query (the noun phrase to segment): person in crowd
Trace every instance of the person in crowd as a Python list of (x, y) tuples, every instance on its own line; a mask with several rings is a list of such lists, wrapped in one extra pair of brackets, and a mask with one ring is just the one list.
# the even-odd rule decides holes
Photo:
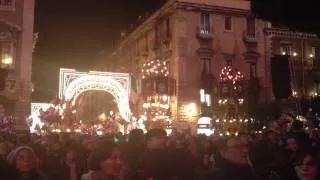
[(235, 137), (231, 137), (224, 139), (224, 140), (220, 145), (220, 151), (221, 157), (219, 165), (219, 171), (215, 172), (212, 179), (219, 180), (235, 180), (233, 179), (242, 180), (253, 180), (257, 179), (257, 177), (254, 173), (252, 168), (250, 167), (248, 159), (249, 157), (249, 152), (248, 143), (241, 140), (241, 138), (234, 136)]
[(285, 139), (285, 141), (286, 149), (292, 152), (297, 152), (299, 148), (299, 144), (297, 138), (293, 135), (295, 134), (289, 134)]
[(45, 150), (41, 145), (42, 144), (37, 143), (33, 143), (29, 145), (28, 145), (33, 151), (35, 153), (36, 161), (36, 169), (39, 174), (44, 178), (42, 179), (46, 179), (47, 180), (48, 178), (47, 174), (44, 171), (44, 163), (46, 155), (46, 151)]
[(193, 158), (188, 146), (187, 141), (180, 139), (179, 143), (180, 142), (183, 147), (177, 146), (167, 147), (167, 140), (166, 131), (162, 129), (155, 128), (148, 131), (146, 135), (146, 148), (138, 162), (139, 166), (137, 170), (135, 170), (136, 176), (130, 179), (144, 180), (148, 178), (159, 179), (165, 180), (174, 178), (177, 179), (183, 179), (192, 177), (193, 170), (192, 163)]
[(45, 172), (48, 176), (49, 180), (55, 180), (60, 178), (62, 170), (61, 163), (63, 156), (63, 152), (60, 141), (55, 140), (51, 140), (53, 141), (49, 141), (47, 146), (50, 148), (45, 159), (44, 168)]
[(85, 174), (81, 177), (81, 180), (115, 180), (119, 178), (121, 172), (122, 166), (119, 154), (119, 149), (117, 145), (112, 141), (108, 140), (106, 140), (102, 142), (104, 143), (99, 143), (92, 152), (89, 157), (88, 162), (89, 172)]
[(36, 157), (32, 149), (26, 146), (21, 146), (15, 149), (16, 150), (11, 151), (7, 158), (7, 162), (16, 170), (16, 172), (13, 176), (12, 179), (17, 180), (43, 180), (43, 177), (37, 172), (36, 167)]
[(80, 148), (83, 164), (83, 169), (84, 171), (88, 171), (88, 163), (87, 165), (88, 160), (87, 159), (89, 156), (94, 147), (95, 143), (95, 141), (94, 137), (92, 137), (88, 135), (84, 135), (80, 137)]
[(213, 174), (213, 170), (212, 165), (210, 159), (210, 153), (208, 152), (203, 152), (201, 160), (202, 160), (201, 163), (199, 163), (195, 169), (194, 176), (194, 180), (205, 180), (209, 179), (212, 175)]
[(17, 137), (14, 135), (8, 135), (6, 138), (6, 142), (7, 142), (9, 146), (9, 150), (10, 152), (16, 148), (17, 144)]
[(255, 144), (253, 144), (250, 150), (250, 161), (256, 173), (261, 177), (268, 177), (270, 173), (271, 172), (275, 170), (279, 169), (279, 165), (282, 159), (280, 156), (282, 151), (280, 146), (279, 143), (280, 133), (272, 129), (268, 129), (270, 130), (267, 130), (263, 137), (263, 140)]
[(294, 163), (294, 167), (297, 177), (301, 180), (320, 180), (319, 163), (318, 158), (318, 154), (319, 152), (312, 150), (306, 150), (304, 151), (299, 153), (296, 157)]
[(31, 139), (29, 134), (24, 134), (22, 135), (18, 135), (17, 140), (18, 147), (19, 146), (21, 146), (29, 144)]
[(13, 179), (15, 174), (16, 174), (14, 168), (7, 163), (6, 158), (4, 159), (0, 159), (0, 178), (1, 180), (5, 180), (9, 179), (7, 180)]
[(253, 140), (252, 136), (248, 133), (246, 132), (240, 132), (238, 136), (239, 136), (241, 140), (247, 142), (249, 144), (251, 144)]
[(169, 162), (171, 161), (169, 152), (166, 147), (167, 139), (166, 132), (162, 129), (150, 129), (146, 135), (146, 148), (141, 156), (138, 161), (138, 165), (140, 165), (136, 168), (138, 169), (132, 170), (137, 173), (130, 179), (135, 179), (140, 180), (150, 178), (157, 179), (161, 179), (165, 180), (166, 179), (172, 175), (171, 163)]
[(144, 144), (145, 139), (143, 130), (139, 129), (135, 129), (131, 131), (130, 132), (128, 138), (128, 143), (122, 147), (124, 156), (123, 157), (124, 167), (126, 171), (125, 176), (127, 176), (126, 180), (127, 179), (135, 173), (134, 170), (136, 170), (138, 166), (138, 160), (140, 156), (141, 158), (143, 151), (144, 153), (145, 146), (145, 142)]
[(79, 148), (76, 142), (70, 141), (66, 143), (65, 154), (62, 160), (60, 177), (59, 180), (76, 180), (80, 179), (80, 178), (83, 173), (83, 163), (82, 159), (80, 155)]

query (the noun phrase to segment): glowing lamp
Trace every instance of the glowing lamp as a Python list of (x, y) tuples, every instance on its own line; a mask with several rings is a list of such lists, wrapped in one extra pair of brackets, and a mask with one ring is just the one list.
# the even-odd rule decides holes
[(190, 103), (188, 104), (184, 107), (184, 109), (185, 115), (189, 117), (193, 117), (197, 115), (197, 108), (195, 103)]
[(8, 55), (5, 55), (2, 61), (3, 64), (7, 65), (11, 65), (12, 63), (12, 57)]

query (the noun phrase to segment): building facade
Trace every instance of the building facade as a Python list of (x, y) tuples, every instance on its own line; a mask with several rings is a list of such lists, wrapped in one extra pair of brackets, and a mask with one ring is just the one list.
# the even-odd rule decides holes
[(30, 112), (31, 75), (32, 65), (33, 39), (34, 10), (35, 4), (35, 0), (0, 0), (0, 59), (1, 81), (0, 99), (1, 109), (1, 118), (10, 116), (15, 118), (15, 122), (14, 126), (16, 130), (21, 131), (29, 130), (26, 124), (26, 118)]
[[(268, 22), (254, 18), (250, 11), (250, 1), (238, 0), (169, 0), (159, 9), (149, 17), (145, 19), (129, 33), (122, 33), (118, 48), (108, 58), (108, 66), (117, 71), (130, 72), (139, 80), (142, 65), (150, 60), (159, 59), (169, 63), (170, 77), (176, 80), (175, 94), (171, 99), (170, 111), (173, 119), (185, 120), (191, 117), (186, 117), (185, 106), (191, 103), (196, 105), (197, 112), (194, 118), (198, 118), (205, 109), (214, 109), (217, 103), (215, 92), (219, 81), (219, 75), (223, 67), (231, 65), (242, 73), (246, 81), (246, 94), (250, 94), (247, 99), (253, 103), (273, 101), (274, 97), (272, 91), (271, 71), (270, 58), (276, 54), (285, 54), (290, 56), (296, 71), (293, 83), (294, 95), (301, 94), (305, 95), (312, 91), (313, 95), (317, 92), (314, 79), (319, 62), (318, 49), (319, 40), (316, 35), (288, 31), (284, 28), (275, 26)], [(206, 107), (201, 100), (201, 93), (203, 89), (208, 93), (211, 103)], [(209, 86), (203, 81), (209, 81)]]

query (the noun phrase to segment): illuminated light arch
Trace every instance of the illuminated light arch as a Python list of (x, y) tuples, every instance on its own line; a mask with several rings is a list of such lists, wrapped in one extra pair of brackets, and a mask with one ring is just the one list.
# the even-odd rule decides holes
[(95, 90), (99, 90), (107, 92), (111, 94), (116, 100), (120, 115), (125, 121), (130, 121), (131, 112), (129, 103), (130, 87), (131, 82), (130, 75), (126, 73), (119, 73), (103, 72), (91, 71), (86, 73), (82, 72), (78, 72), (74, 70), (70, 69), (60, 69), (60, 89), (59, 94), (60, 98), (64, 98), (65, 100), (70, 101), (74, 104), (79, 95), (86, 91)]

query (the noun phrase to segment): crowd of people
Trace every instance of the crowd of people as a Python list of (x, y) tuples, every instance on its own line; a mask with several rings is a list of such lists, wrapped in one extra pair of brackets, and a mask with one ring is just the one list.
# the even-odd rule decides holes
[(188, 133), (177, 133), (167, 136), (166, 131), (162, 129), (152, 129), (145, 133), (139, 129), (134, 129), (127, 136), (119, 133), (111, 135), (97, 136), (74, 133), (53, 133), (41, 136), (36, 135), (20, 136), (9, 134), (1, 134), (0, 139), (0, 180), (8, 180), (125, 180), (256, 180), (319, 180), (319, 140), (302, 131), (294, 131), (282, 133), (269, 129), (262, 133), (240, 133), (236, 136), (208, 136), (201, 135), (193, 136)]

